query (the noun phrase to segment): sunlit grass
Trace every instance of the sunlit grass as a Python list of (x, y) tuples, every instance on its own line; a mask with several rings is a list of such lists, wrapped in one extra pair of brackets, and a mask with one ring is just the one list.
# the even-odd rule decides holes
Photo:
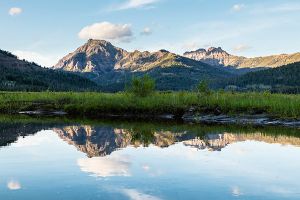
[(173, 114), (181, 114), (193, 107), (200, 112), (212, 112), (216, 109), (225, 114), (252, 114), (263, 113), (278, 117), (291, 118), (300, 118), (300, 95), (273, 94), (265, 93), (243, 93), (215, 92), (206, 96), (191, 92), (180, 92), (160, 93), (156, 92), (149, 96), (145, 97), (138, 97), (128, 93), (118, 93), (114, 94), (104, 93), (83, 93), (63, 92), (59, 93), (47, 92), (34, 93), (16, 92), (2, 92), (0, 95), (0, 112), (5, 113), (12, 113), (27, 110), (45, 109), (52, 110), (63, 110), (71, 114), (86, 115), (94, 115), (110, 113), (111, 114), (164, 114), (168, 113)]

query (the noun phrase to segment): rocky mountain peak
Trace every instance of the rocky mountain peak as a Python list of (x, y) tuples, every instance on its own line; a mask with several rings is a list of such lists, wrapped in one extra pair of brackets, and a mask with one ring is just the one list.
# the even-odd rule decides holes
[[(207, 52), (206, 49), (202, 48), (198, 49), (195, 51), (201, 53), (206, 53)], [(186, 53), (188, 53), (187, 51)], [(192, 50), (192, 52), (193, 52), (193, 51)]]
[(206, 50), (206, 49), (201, 48), (195, 51), (192, 51), (184, 53), (184, 56), (195, 60), (204, 62), (211, 65), (218, 66), (222, 65), (226, 65), (228, 58), (229, 60), (230, 55), (220, 47), (211, 47)]
[(120, 61), (122, 58), (128, 54), (128, 52), (120, 48), (113, 46), (110, 42), (103, 40), (96, 40), (90, 39), (85, 44), (63, 58), (56, 64), (54, 68), (58, 69), (62, 69), (66, 71), (92, 72), (96, 71), (99, 72), (105, 72), (113, 70), (116, 63)]
[(207, 52), (217, 52), (215, 51), (220, 52), (224, 52), (224, 49), (223, 51), (221, 47), (211, 47), (207, 49)]

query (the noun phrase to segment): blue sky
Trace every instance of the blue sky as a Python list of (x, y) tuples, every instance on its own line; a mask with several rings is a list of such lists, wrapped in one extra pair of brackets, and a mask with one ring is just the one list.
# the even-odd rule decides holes
[(1, 26), (0, 33), (0, 48), (14, 52), (20, 57), (48, 66), (54, 65), (58, 59), (80, 46), (89, 38), (109, 40), (115, 45), (131, 51), (135, 49), (154, 51), (161, 49), (166, 49), (172, 52), (180, 54), (188, 50), (193, 50), (199, 48), (206, 48), (210, 46), (219, 46), (231, 53), (250, 57), (284, 53), (300, 52), (300, 42), (299, 38), (300, 32), (300, 0), (187, 0), (80, 0), (0, 0), (0, 22)]

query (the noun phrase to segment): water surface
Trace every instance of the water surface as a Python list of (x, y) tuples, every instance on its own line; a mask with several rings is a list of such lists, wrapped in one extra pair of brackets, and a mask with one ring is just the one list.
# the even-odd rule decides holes
[(76, 200), (87, 199), (130, 199), (134, 200), (183, 199), (227, 199), (300, 199), (300, 135), (299, 130), (275, 128), (248, 128), (219, 126), (187, 125), (164, 123), (126, 122), (69, 123), (20, 121), (8, 122), (0, 122), (0, 197), (5, 200), (16, 199), (28, 200), (41, 199), (45, 200), (70, 199)]

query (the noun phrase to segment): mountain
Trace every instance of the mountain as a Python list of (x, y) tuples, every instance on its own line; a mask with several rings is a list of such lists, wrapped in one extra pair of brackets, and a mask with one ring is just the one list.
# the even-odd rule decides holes
[(184, 53), (185, 57), (189, 58), (209, 64), (215, 66), (221, 66), (230, 67), (238, 69), (243, 69), (248, 68), (252, 69), (263, 68), (274, 68), (289, 64), (296, 62), (300, 62), (300, 53), (275, 55), (263, 57), (249, 58), (238, 56), (232, 55), (220, 48), (211, 47), (207, 49), (199, 49), (195, 51), (192, 51)]
[(298, 93), (300, 92), (300, 62), (295, 63), (276, 68), (272, 69), (268, 69), (260, 71), (247, 73), (247, 74), (231, 79), (223, 84), (230, 88), (235, 88), (241, 90), (270, 90), (274, 92)]
[[(143, 52), (138, 51), (130, 52), (114, 46), (111, 43), (104, 40), (94, 40), (90, 39), (87, 43), (80, 47), (72, 53), (69, 54), (60, 60), (54, 67), (54, 69), (62, 69), (66, 71), (79, 72), (93, 72), (97, 73), (102, 72), (108, 72), (116, 70), (144, 71), (147, 71), (159, 67), (163, 68), (166, 67), (179, 66), (188, 67), (192, 65), (186, 63), (191, 61), (178, 55), (169, 52), (165, 50), (161, 50), (157, 52), (152, 53), (147, 51)], [(193, 62), (193, 65), (199, 65), (203, 63), (197, 62)]]
[(98, 83), (102, 88), (102, 90), (111, 91), (116, 91), (123, 90), (126, 83), (134, 76), (138, 77), (147, 74), (154, 78), (157, 84), (157, 89), (162, 90), (181, 90), (192, 89), (200, 80), (207, 79), (222, 79), (234, 76), (231, 73), (219, 68), (195, 60), (180, 56), (165, 50), (161, 50), (156, 52), (142, 52), (138, 51), (130, 52), (114, 46), (109, 42), (102, 40), (94, 40), (90, 39), (88, 42), (63, 58), (54, 66), (54, 69), (67, 71), (76, 72)]
[(41, 67), (34, 63), (31, 63), (24, 60), (20, 60), (14, 55), (6, 51), (0, 50), (0, 90), (36, 91), (40, 91), (47, 90), (56, 91), (79, 90), (92, 90), (96, 89), (97, 85), (93, 82), (87, 79), (72, 73), (58, 71)]

